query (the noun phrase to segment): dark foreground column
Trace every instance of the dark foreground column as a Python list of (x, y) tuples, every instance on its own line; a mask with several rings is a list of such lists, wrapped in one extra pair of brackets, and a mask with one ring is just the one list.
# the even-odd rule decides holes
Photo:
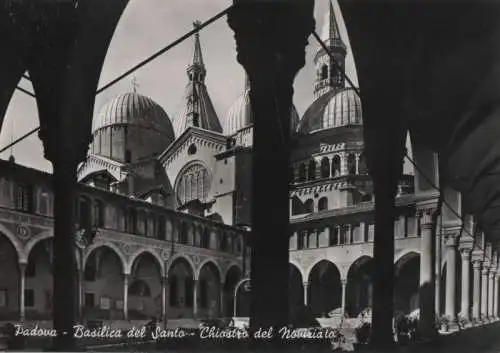
[(248, 75), (251, 86), (250, 98), (252, 107), (254, 127), (252, 165), (252, 234), (251, 277), (252, 285), (250, 331), (251, 336), (260, 331), (266, 334), (272, 330), (272, 339), (258, 338), (253, 341), (254, 346), (276, 348), (282, 344), (278, 330), (288, 324), (288, 298), (289, 224), (290, 132), (290, 113), (292, 104), (294, 76), (305, 63), (305, 46), (314, 26), (313, 10), (314, 0), (297, 1), (263, 2), (242, 2), (235, 4), (229, 15), (229, 25), (234, 30), (238, 51), (238, 60), (244, 67)]

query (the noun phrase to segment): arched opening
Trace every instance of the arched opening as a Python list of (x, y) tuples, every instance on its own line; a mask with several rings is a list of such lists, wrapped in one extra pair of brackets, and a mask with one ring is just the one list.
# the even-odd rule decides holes
[(222, 315), (220, 316), (227, 317), (232, 317), (236, 314), (234, 313), (235, 295), (235, 290), (236, 286), (241, 279), (242, 274), (240, 269), (236, 266), (231, 266), (227, 272), (226, 272), (223, 289), (224, 293), (223, 294), (224, 302), (222, 306)]
[(296, 215), (304, 213), (304, 206), (300, 199), (296, 196), (294, 196), (291, 201), (292, 203), (292, 215)]
[(321, 173), (321, 178), (328, 178), (330, 175), (330, 162), (327, 156), (321, 159), (321, 170), (320, 175)]
[(352, 175), (356, 174), (356, 159), (354, 154), (349, 154), (347, 160), (347, 166), (348, 172), (351, 176)]
[(301, 163), (299, 166), (299, 174), (298, 181), (301, 182), (305, 182), (306, 180), (306, 167), (304, 163)]
[[(161, 265), (153, 255), (148, 252), (143, 252), (135, 259), (132, 265), (131, 276), (128, 294), (128, 309), (129, 319), (143, 320), (153, 317), (159, 318), (163, 316), (162, 313), (161, 272)], [(135, 282), (137, 292), (130, 291)]]
[(364, 153), (361, 153), (359, 157), (358, 166), (358, 172), (363, 175), (368, 174), (368, 170), (366, 162), (366, 157), (365, 159)]
[(312, 158), (309, 162), (308, 169), (308, 180), (312, 180), (316, 179), (316, 161), (313, 159)]
[(236, 301), (235, 310), (236, 308), (235, 317), (250, 317), (251, 292), (251, 286), (250, 279), (246, 278), (238, 282), (236, 289)]
[(20, 295), (19, 291), (20, 283), (19, 260), (17, 252), (14, 246), (8, 238), (4, 234), (0, 233), (0, 276), (1, 280), (0, 297), (0, 320), (19, 320), (19, 303)]
[(221, 316), (221, 304), (220, 300), (221, 294), (221, 274), (215, 265), (211, 262), (207, 262), (201, 269), (199, 274), (198, 285), (199, 286), (197, 294), (198, 294), (197, 300), (199, 313), (198, 311), (199, 317), (215, 318)]
[(289, 263), (289, 308), (290, 316), (293, 317), (298, 316), (303, 310), (305, 305), (304, 296), (304, 288), (302, 276), (300, 270), (293, 264)]
[(333, 311), (341, 307), (342, 299), (342, 289), (340, 272), (334, 264), (326, 260), (320, 260), (312, 269), (308, 279), (308, 301), (311, 313), (317, 317), (325, 317)]
[(189, 240), (189, 224), (188, 224), (185, 222), (181, 222), (180, 225), (179, 239), (178, 240), (180, 244), (188, 244)]
[(210, 234), (209, 229), (205, 227), (206, 228), (203, 228), (201, 236), (201, 242), (200, 247), (208, 249), (210, 248)]
[(188, 318), (193, 317), (194, 284), (194, 273), (192, 267), (186, 259), (180, 257), (175, 259), (170, 268), (168, 273), (169, 283), (169, 292), (168, 297), (169, 307), (167, 311), (168, 318)]
[(26, 319), (33, 320), (50, 320), (52, 316), (53, 269), (52, 258), (52, 239), (48, 238), (38, 242), (31, 250), (28, 259), (28, 263), (25, 270), (25, 280), (24, 299)]
[(350, 317), (355, 317), (364, 313), (371, 315), (373, 284), (373, 259), (367, 256), (363, 256), (354, 262), (349, 269), (347, 278), (346, 299), (346, 311)]
[(325, 64), (321, 66), (320, 79), (322, 80), (326, 80), (328, 77), (328, 66)]
[(337, 155), (335, 155), (332, 160), (332, 175), (333, 177), (337, 177), (341, 175), (341, 160), (339, 156)]
[(326, 197), (321, 197), (318, 202), (318, 210), (320, 211), (329, 209), (328, 208), (328, 198)]
[(420, 255), (414, 252), (412, 252), (405, 255), (398, 260), (395, 265), (395, 272), (394, 309), (396, 313), (400, 313), (406, 315), (411, 313), (419, 308), (420, 269)]
[(309, 199), (305, 201), (304, 206), (304, 213), (310, 213), (314, 212), (314, 201), (311, 199)]
[(123, 319), (124, 297), (124, 281), (123, 276), (124, 270), (122, 261), (115, 251), (105, 246), (101, 246), (93, 250), (86, 260), (84, 271), (84, 280), (82, 288), (82, 301), (84, 317), (88, 319), (113, 320)]
[(93, 226), (96, 227), (104, 227), (105, 221), (104, 203), (100, 200), (94, 200), (93, 205)]

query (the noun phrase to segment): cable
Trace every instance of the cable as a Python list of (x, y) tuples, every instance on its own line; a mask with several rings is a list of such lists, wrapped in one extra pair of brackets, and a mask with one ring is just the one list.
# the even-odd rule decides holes
[(133, 67), (125, 72), (102, 87), (97, 90), (96, 95), (99, 94), (108, 88), (112, 86), (138, 69), (144, 66), (155, 59), (159, 56), (166, 52), (198, 32), (205, 27), (222, 17), (228, 13), (232, 6), (230, 6), (208, 20), (200, 24), (195, 28), (165, 47)]
[[(167, 51), (171, 49), (182, 42), (190, 37), (197, 32), (227, 14), (232, 6), (230, 6), (208, 20), (202, 23), (196, 28), (192, 30), (168, 45), (148, 58), (111, 81), (96, 91), (96, 95), (101, 93), (106, 89), (112, 86), (122, 79), (126, 77), (138, 69), (144, 66), (152, 61)], [(38, 131), (41, 127), (37, 127), (14, 141), (10, 144), (0, 150), (0, 153), (4, 152), (7, 149), (23, 140)], [(36, 95), (20, 87), (16, 87), (17, 89), (30, 96), (36, 99)], [(29, 76), (23, 73), (22, 77), (27, 80), (31, 81)]]

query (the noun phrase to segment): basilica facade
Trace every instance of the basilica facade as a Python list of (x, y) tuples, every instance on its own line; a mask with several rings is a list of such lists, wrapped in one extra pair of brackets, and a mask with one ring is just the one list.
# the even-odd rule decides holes
[[(194, 52), (187, 70), (182, 109), (171, 116), (153, 100), (134, 91), (122, 94), (105, 104), (93, 120), (93, 138), (87, 160), (78, 168), (79, 188), (76, 245), (79, 306), (81, 317), (109, 320), (144, 320), (152, 317), (177, 319), (248, 315), (248, 298), (251, 288), (244, 284), (249, 274), (249, 256), (252, 150), (252, 118), (248, 80), (223, 120), (216, 114), (205, 81), (208, 70), (203, 60), (200, 36), (195, 34)], [(293, 106), (290, 113), (293, 141), (292, 159), (293, 177), (290, 187), (290, 303), (292, 308), (307, 306), (318, 317), (355, 317), (370, 311), (374, 221), (373, 187), (365, 161), (363, 146), (363, 121), (361, 101), (355, 89), (347, 86), (341, 72), (324, 48), (315, 49), (316, 76), (313, 101), (301, 118)], [(49, 320), (52, 312), (52, 196), (50, 175), (17, 165), (12, 161), (2, 161), (0, 204), (0, 320)], [(472, 316), (477, 306), (478, 316), (496, 317), (498, 306), (498, 281), (496, 256), (479, 237), (456, 236), (456, 224), (441, 226), (438, 239), (436, 308), (438, 312), (454, 317), (459, 313)], [(417, 176), (410, 173), (401, 176), (396, 205), (394, 266), (396, 275), (395, 306), (397, 311), (407, 314), (417, 311), (421, 272), (422, 235), (430, 229), (425, 213), (438, 199), (438, 191), (418, 187)], [(323, 39), (339, 65), (344, 68), (347, 52), (331, 5), (324, 24)], [(473, 274), (480, 277), (481, 291), (477, 295)]]

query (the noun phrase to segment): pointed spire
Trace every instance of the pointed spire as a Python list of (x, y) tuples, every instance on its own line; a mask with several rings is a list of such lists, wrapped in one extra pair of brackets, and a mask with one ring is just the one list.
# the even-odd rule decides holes
[(324, 24), (323, 33), (323, 37), (322, 39), (326, 41), (331, 40), (341, 40), (341, 38), (338, 24), (337, 22), (335, 13), (332, 1), (330, 0), (329, 1), (329, 10)]
[(199, 29), (201, 26), (201, 22), (199, 21), (194, 21), (193, 24), (194, 29), (198, 31), (195, 34), (195, 42), (192, 61), (191, 64), (192, 66), (196, 65), (201, 66), (203, 67), (204, 65), (201, 47), (200, 40)]
[(132, 91), (133, 93), (137, 93), (137, 90), (139, 86), (137, 79), (138, 78), (134, 75), (132, 79), (131, 86), (132, 84)]

